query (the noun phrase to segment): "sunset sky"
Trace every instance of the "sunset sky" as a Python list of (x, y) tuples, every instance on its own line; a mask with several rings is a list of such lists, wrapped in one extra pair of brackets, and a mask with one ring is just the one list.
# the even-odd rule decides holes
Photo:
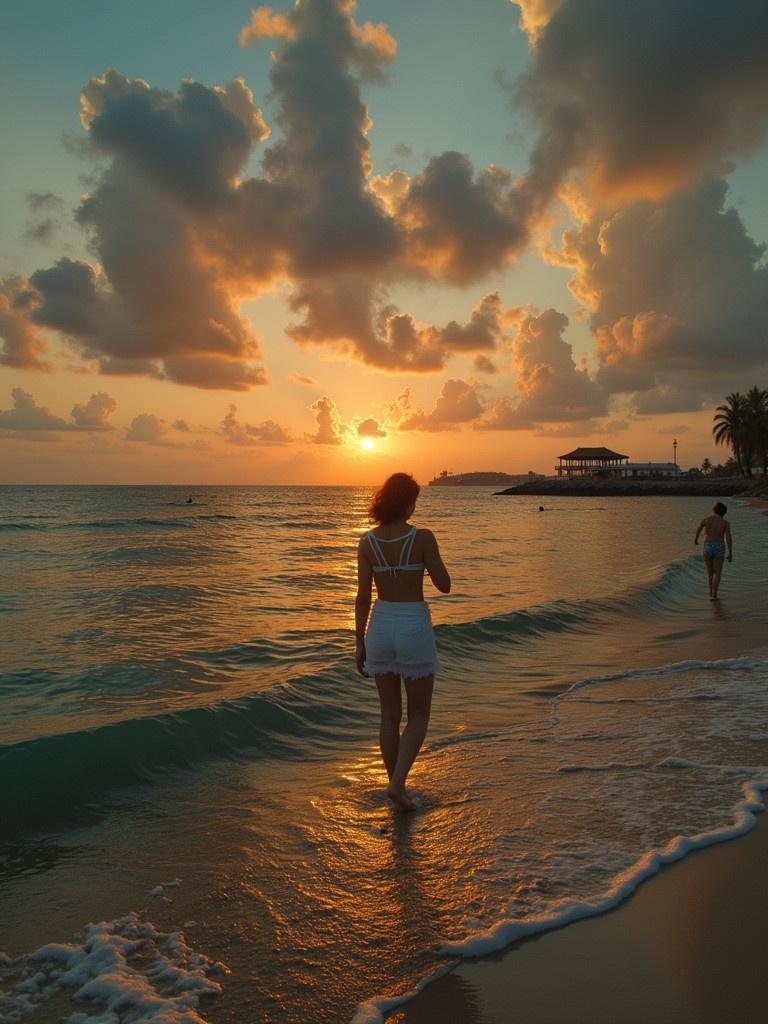
[(712, 408), (730, 391), (768, 385), (768, 145), (768, 6), (764, 0), (644, 0), (309, 0), (257, 9), (237, 0), (34, 1), (5, 12), (0, 58), (3, 145), (0, 202), (0, 481), (41, 483), (371, 483), (399, 468), (425, 481), (443, 469), (551, 472), (557, 456), (579, 445), (607, 445), (638, 460), (671, 460), (674, 437), (683, 467), (726, 457), (711, 441)]

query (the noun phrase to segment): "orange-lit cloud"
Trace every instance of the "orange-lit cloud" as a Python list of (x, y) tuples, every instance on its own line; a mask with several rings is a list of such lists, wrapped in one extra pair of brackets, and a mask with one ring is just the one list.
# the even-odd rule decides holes
[(2, 345), (0, 352), (0, 363), (14, 368), (50, 371), (53, 367), (44, 357), (47, 351), (47, 344), (29, 318), (29, 309), (31, 297), (26, 281), (17, 275), (0, 280), (0, 338)]
[(141, 442), (153, 445), (161, 445), (167, 442), (167, 422), (153, 414), (144, 413), (134, 417), (124, 437), (128, 441)]
[(319, 382), (312, 377), (293, 372), (288, 375), (288, 379), (294, 383), (305, 386), (317, 386)]
[(566, 0), (512, 0), (513, 5), (520, 9), (520, 27), (535, 41), (557, 11)]
[(304, 312), (305, 321), (290, 328), (293, 338), (341, 347), (369, 364), (395, 371), (440, 371), (447, 352), (471, 346), (475, 323), (443, 337), (439, 328), (419, 323), (389, 306), (387, 288), (399, 280), (425, 277), (463, 284), (505, 264), (526, 243), (526, 215), (507, 171), (495, 167), (477, 172), (465, 156), (449, 152), (433, 158), (420, 175), (371, 179), (368, 109), (361, 98), (361, 83), (381, 77), (397, 48), (385, 26), (357, 22), (352, 0), (307, 0), (285, 13), (258, 8), (240, 38), (244, 44), (275, 36), (279, 42), (270, 73), (278, 136), (263, 153), (261, 177), (243, 178), (245, 163), (270, 132), (242, 77), (218, 88), (186, 80), (175, 94), (111, 69), (87, 82), (81, 95), (81, 121), (99, 163), (95, 186), (76, 214), (99, 258), (93, 266), (64, 258), (30, 276), (31, 298), (5, 332), (7, 357), (42, 366), (34, 333), (23, 334), (27, 319), (65, 335), (71, 348), (104, 373), (149, 375), (199, 387), (245, 390), (266, 382), (257, 337), (238, 311), (240, 302), (278, 278), (293, 282), (292, 308)]
[(504, 395), (494, 400), (487, 418), (476, 425), (484, 430), (527, 430), (537, 423), (568, 422), (591, 419), (606, 412), (608, 407), (608, 394), (604, 387), (593, 379), (585, 368), (577, 367), (573, 358), (572, 347), (562, 336), (569, 322), (566, 316), (552, 308), (539, 314), (519, 308), (507, 311), (505, 319), (518, 325), (511, 344), (513, 364), (516, 371), (517, 398)]
[(571, 288), (590, 310), (595, 335), (599, 384), (612, 393), (641, 392), (636, 401), (638, 412), (688, 411), (740, 384), (736, 378), (768, 366), (768, 270), (764, 262), (765, 247), (753, 241), (735, 210), (726, 208), (727, 186), (722, 178), (711, 178), (660, 203), (637, 202), (608, 214), (596, 213), (577, 230), (566, 232), (559, 260), (576, 271)]
[(598, 199), (658, 198), (695, 180), (703, 172), (717, 167), (727, 157), (752, 150), (763, 140), (768, 123), (768, 64), (764, 57), (768, 34), (768, 6), (761, 0), (746, 0), (732, 7), (719, 0), (647, 0), (643, 4), (613, 0), (562, 0), (561, 4), (535, 0), (521, 3), (522, 23), (535, 37), (529, 70), (513, 87), (513, 101), (532, 115), (540, 133), (531, 158), (531, 184), (545, 194), (561, 183), (572, 170), (588, 176)]
[[(86, 236), (90, 262), (64, 257), (28, 275), (0, 282), (0, 362), (21, 369), (51, 369), (44, 332), (57, 332), (78, 369), (116, 375), (142, 375), (200, 388), (245, 391), (269, 383), (257, 331), (241, 311), (242, 303), (279, 284), (286, 288), (292, 320), (285, 333), (300, 345), (324, 345), (361, 363), (390, 373), (440, 374), (455, 356), (469, 356), (495, 386), (512, 361), (515, 389), (447, 380), (432, 411), (415, 408), (404, 391), (383, 422), (387, 430), (452, 430), (458, 423), (499, 430), (593, 428), (607, 414), (610, 395), (633, 394), (637, 412), (696, 408), (709, 389), (726, 385), (728, 357), (738, 356), (741, 367), (761, 367), (768, 314), (764, 256), (733, 211), (724, 211), (725, 184), (713, 175), (731, 155), (748, 152), (762, 140), (768, 120), (768, 66), (762, 56), (768, 31), (768, 5), (750, 0), (729, 9), (711, 0), (635, 4), (604, 0), (520, 0), (521, 24), (532, 40), (529, 69), (510, 89), (514, 107), (530, 116), (535, 138), (525, 174), (516, 178), (503, 166), (478, 167), (455, 150), (432, 155), (420, 171), (374, 174), (363, 86), (384, 78), (397, 52), (387, 27), (357, 20), (355, 0), (305, 0), (284, 11), (258, 7), (239, 36), (243, 46), (276, 39), (270, 70), (271, 126), (242, 77), (213, 88), (188, 79), (173, 93), (110, 69), (86, 82), (81, 97), (81, 121), (94, 162), (90, 189), (75, 215)], [(391, 302), (398, 286), (467, 285), (509, 266), (559, 210), (565, 201), (578, 224), (548, 256), (574, 271), (573, 291), (590, 309), (595, 340), (594, 360), (578, 366), (564, 335), (567, 318), (554, 310), (503, 312), (500, 294), (477, 289), (475, 309), (450, 322), (427, 323)], [(278, 423), (242, 423), (233, 406), (222, 424), (223, 437), (234, 445), (286, 443), (289, 434)], [(316, 401), (314, 443), (338, 447), (355, 429), (344, 424), (331, 398)], [(38, 192), (30, 201), (30, 232), (50, 239), (61, 210), (55, 196)], [(166, 444), (166, 421), (144, 413), (128, 430), (137, 439)], [(110, 414), (99, 402), (76, 407), (84, 426)], [(291, 374), (294, 384), (315, 385), (313, 377)]]
[(237, 417), (237, 408), (234, 404), (230, 404), (228, 412), (222, 423), (222, 431), (228, 442), (237, 445), (280, 445), (288, 443), (292, 440), (290, 433), (283, 427), (271, 420), (266, 420), (256, 425), (240, 422)]
[(459, 425), (476, 420), (484, 411), (484, 404), (479, 394), (477, 384), (459, 379), (449, 379), (443, 385), (434, 407), (430, 412), (411, 408), (410, 398), (407, 394), (400, 397), (401, 409), (404, 415), (397, 425), (400, 430), (440, 431), (454, 429)]
[(386, 431), (382, 429), (378, 421), (373, 418), (367, 418), (360, 421), (357, 425), (357, 437), (382, 438), (387, 436)]
[(326, 396), (314, 402), (311, 408), (315, 415), (317, 426), (316, 434), (310, 436), (310, 440), (316, 444), (328, 446), (338, 446), (343, 444), (346, 432), (346, 428), (342, 421), (334, 402)]
[(18, 387), (12, 389), (13, 408), (6, 410), (0, 410), (0, 430), (12, 430), (21, 432), (103, 431), (112, 429), (108, 419), (118, 405), (112, 397), (103, 392), (92, 395), (87, 403), (75, 405), (72, 411), (72, 420), (68, 421), (61, 417), (50, 412), (46, 407), (38, 405), (32, 394)]
[(338, 346), (355, 354), (361, 361), (378, 368), (395, 372), (434, 372), (442, 369), (452, 354), (464, 352), (493, 351), (502, 337), (501, 302), (498, 293), (490, 293), (480, 301), (465, 324), (452, 321), (441, 327), (420, 323), (409, 314), (399, 312), (393, 305), (378, 305), (376, 291), (363, 279), (339, 277), (324, 284), (307, 284), (295, 293), (291, 301), (292, 309), (305, 311), (305, 321), (288, 327), (288, 332), (297, 342), (323, 344), (331, 337), (339, 339)]

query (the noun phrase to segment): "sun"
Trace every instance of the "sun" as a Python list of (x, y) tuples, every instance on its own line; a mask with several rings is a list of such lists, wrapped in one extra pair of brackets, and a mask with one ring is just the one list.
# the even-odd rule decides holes
[(367, 451), (373, 450), (374, 446), (374, 439), (371, 437), (364, 437), (360, 439), (360, 444), (363, 449)]

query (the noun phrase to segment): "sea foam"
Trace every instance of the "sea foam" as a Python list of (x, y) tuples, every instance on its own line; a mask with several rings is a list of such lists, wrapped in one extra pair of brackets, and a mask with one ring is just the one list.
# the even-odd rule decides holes
[(79, 944), (49, 943), (18, 959), (0, 955), (0, 1018), (12, 1024), (23, 1021), (63, 992), (69, 993), (73, 1002), (83, 1004), (84, 1010), (68, 1016), (66, 1024), (136, 1024), (147, 1021), (163, 1024), (205, 1024), (198, 1011), (201, 997), (216, 995), (221, 991), (220, 978), (228, 973), (227, 966), (191, 949), (182, 932), (165, 933), (133, 912), (118, 919), (88, 925)]

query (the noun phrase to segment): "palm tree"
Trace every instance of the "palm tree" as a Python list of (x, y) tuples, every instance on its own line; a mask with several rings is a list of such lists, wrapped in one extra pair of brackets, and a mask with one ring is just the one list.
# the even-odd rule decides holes
[(739, 471), (750, 478), (752, 474), (751, 469), (752, 454), (751, 447), (751, 439), (748, 429), (748, 412), (747, 399), (737, 392), (727, 396), (724, 403), (717, 407), (714, 418), (713, 434), (716, 444), (730, 446), (739, 467)]
[(701, 470), (704, 476), (709, 476), (712, 470), (712, 466), (711, 462), (707, 457), (702, 461)]
[(755, 386), (746, 394), (747, 429), (752, 450), (756, 456), (758, 465), (764, 475), (768, 467), (768, 392)]

